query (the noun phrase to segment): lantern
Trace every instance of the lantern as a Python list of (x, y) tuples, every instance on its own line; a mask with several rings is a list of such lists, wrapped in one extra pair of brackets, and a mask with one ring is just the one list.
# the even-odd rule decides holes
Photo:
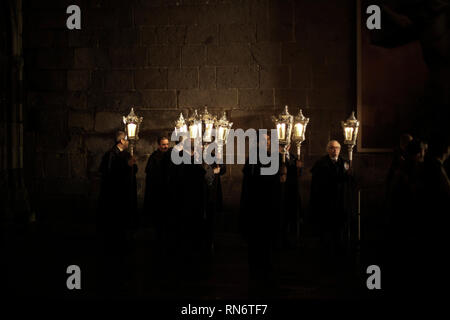
[(279, 144), (283, 147), (282, 152), (282, 158), (283, 164), (285, 161), (285, 156), (287, 152), (287, 147), (291, 141), (291, 136), (293, 120), (293, 116), (289, 114), (288, 110), (288, 106), (286, 104), (284, 111), (276, 117), (272, 116), (272, 120), (273, 120), (276, 126), (277, 133)]
[(215, 123), (216, 135), (216, 140), (218, 147), (218, 157), (222, 156), (223, 147), (226, 143), (230, 130), (233, 124), (233, 123), (228, 120), (226, 115), (226, 111), (224, 111), (222, 116), (218, 121), (217, 119)]
[(356, 143), (358, 132), (359, 126), (359, 122), (355, 117), (354, 112), (352, 112), (350, 117), (345, 121), (342, 121), (341, 124), (343, 129), (344, 137), (344, 142), (348, 147), (348, 152), (350, 164), (352, 161), (352, 151)]
[(134, 111), (134, 107), (133, 109), (132, 107), (130, 112), (127, 116), (123, 116), (123, 122), (125, 125), (125, 131), (127, 135), (127, 138), (130, 142), (130, 151), (131, 155), (133, 155), (134, 147), (134, 145), (139, 138), (138, 133), (139, 135), (139, 127), (143, 120), (143, 117), (137, 117)]
[(305, 139), (305, 134), (307, 125), (309, 121), (309, 118), (306, 118), (302, 113), (302, 109), (299, 109), (299, 113), (298, 114), (294, 119), (294, 124), (292, 136), (292, 141), (295, 142), (297, 148), (297, 152), (298, 160), (300, 160), (301, 149), (301, 145), (302, 143)]
[(183, 133), (187, 133), (187, 126), (184, 118), (182, 113), (180, 113), (180, 115), (177, 121), (175, 121), (175, 132), (177, 136)]
[(191, 139), (194, 139), (201, 138), (202, 134), (202, 123), (201, 119), (198, 114), (196, 108), (193, 115), (188, 119), (188, 125), (189, 135)]
[(208, 112), (207, 107), (206, 105), (204, 111), (204, 112), (201, 117), (202, 123), (202, 128), (204, 132), (203, 138), (203, 142), (207, 143), (211, 143), (212, 141), (212, 137), (214, 124), (216, 120), (216, 119), (213, 115)]

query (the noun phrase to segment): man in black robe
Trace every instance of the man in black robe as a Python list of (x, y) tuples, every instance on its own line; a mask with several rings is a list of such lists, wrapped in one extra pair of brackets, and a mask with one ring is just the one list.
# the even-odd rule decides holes
[[(250, 290), (258, 295), (264, 295), (271, 294), (276, 285), (276, 268), (277, 252), (280, 244), (282, 219), (281, 218), (281, 188), (282, 180), (286, 181), (286, 174), (281, 168), (281, 161), (279, 168), (275, 174), (271, 175), (267, 175), (261, 174), (261, 168), (270, 167), (271, 164), (262, 164), (258, 157), (257, 164), (250, 164), (248, 158), (243, 170), (243, 178), (240, 209), (239, 224), (240, 232), (248, 244), (249, 282)], [(270, 136), (264, 135), (259, 140), (255, 149), (259, 158), (259, 148), (263, 148), (266, 143), (268, 152), (271, 153), (271, 143)]]
[(392, 210), (389, 217), (390, 227), (390, 234), (393, 241), (404, 246), (409, 246), (417, 237), (418, 218), (421, 214), (419, 209), (421, 196), (424, 191), (421, 180), (425, 150), (424, 144), (420, 141), (416, 139), (410, 142), (406, 147), (403, 161), (393, 173), (389, 198), (391, 202), (389, 206)]
[(447, 137), (437, 136), (430, 139), (429, 148), (424, 163), (424, 172), (423, 176), (424, 188), (424, 200), (427, 207), (427, 211), (434, 214), (435, 218), (429, 219), (425, 219), (426, 224), (423, 225), (428, 236), (435, 237), (440, 236), (447, 232), (440, 230), (444, 232), (435, 232), (440, 228), (444, 227), (442, 213), (448, 212), (450, 200), (450, 181), (444, 166), (444, 164), (450, 156), (450, 145)]
[[(105, 265), (99, 270), (104, 276), (106, 283), (102, 284), (104, 289), (119, 287), (126, 282), (130, 275), (130, 271), (127, 265), (127, 260), (132, 251), (132, 234), (135, 230), (137, 226), (137, 198), (136, 175), (138, 169), (136, 163), (136, 159), (127, 151), (129, 142), (124, 131), (118, 131), (116, 135), (116, 144), (103, 156), (99, 170), (101, 175), (101, 186), (99, 202), (99, 212), (97, 218), (97, 229), (102, 250)], [(117, 278), (120, 283), (115, 283)]]
[[(168, 213), (167, 224), (170, 253), (169, 267), (177, 269), (172, 271), (179, 272), (183, 267), (186, 271), (191, 264), (201, 254), (203, 235), (202, 231), (206, 220), (205, 203), (205, 170), (199, 157), (202, 151), (200, 150), (195, 150), (193, 141), (189, 144), (186, 139), (183, 145), (178, 144), (171, 150), (170, 159), (168, 163), (168, 189), (172, 195), (173, 200), (168, 206), (167, 215)], [(184, 160), (180, 164), (173, 160), (177, 157)]]
[(320, 235), (322, 248), (325, 258), (335, 257), (344, 254), (345, 245), (345, 228), (348, 224), (351, 211), (352, 182), (353, 180), (350, 170), (349, 163), (340, 156), (341, 147), (338, 141), (333, 140), (328, 143), (327, 148), (328, 154), (317, 161), (311, 170), (312, 174), (311, 193), (311, 207), (312, 211), (311, 222), (316, 228)]
[(418, 218), (420, 226), (417, 233), (418, 253), (415, 260), (416, 279), (421, 282), (414, 288), (423, 292), (440, 292), (434, 289), (440, 288), (448, 286), (448, 281), (445, 275), (449, 271), (448, 254), (448, 227), (447, 221), (450, 205), (450, 180), (444, 167), (444, 163), (450, 156), (450, 144), (448, 138), (439, 134), (434, 136), (430, 139), (428, 151), (424, 161), (422, 209)]
[(226, 173), (226, 165), (214, 163), (212, 164), (208, 164), (204, 161), (203, 166), (205, 170), (205, 209), (206, 213), (205, 226), (205, 237), (204, 241), (205, 247), (205, 258), (211, 258), (214, 253), (214, 224), (216, 213), (221, 211), (223, 203), (222, 193), (221, 176)]
[(101, 175), (100, 210), (98, 225), (101, 231), (109, 232), (111, 229), (118, 230), (132, 229), (136, 227), (137, 223), (137, 198), (136, 175), (138, 169), (136, 163), (136, 158), (127, 151), (129, 143), (124, 132), (120, 130), (116, 135), (116, 144), (103, 156), (99, 170)]
[[(280, 183), (281, 190), (279, 204), (280, 202), (280, 209), (282, 213), (281, 218), (281, 247), (288, 248), (298, 241), (300, 236), (300, 225), (302, 217), (302, 212), (301, 208), (302, 206), (299, 188), (299, 178), (302, 176), (303, 164), (298, 158), (296, 154), (287, 152), (284, 166), (281, 166), (281, 171), (286, 175), (281, 177), (281, 185)], [(282, 164), (282, 155), (280, 151), (280, 158), (279, 163)], [(291, 149), (288, 145), (287, 150)]]
[(167, 137), (163, 136), (158, 138), (158, 149), (153, 152), (149, 158), (145, 169), (146, 175), (146, 185), (144, 201), (144, 210), (143, 219), (145, 225), (151, 224), (154, 225), (158, 233), (162, 232), (164, 215), (168, 203), (164, 200), (167, 194), (167, 165), (168, 161), (167, 152), (169, 148), (169, 141)]

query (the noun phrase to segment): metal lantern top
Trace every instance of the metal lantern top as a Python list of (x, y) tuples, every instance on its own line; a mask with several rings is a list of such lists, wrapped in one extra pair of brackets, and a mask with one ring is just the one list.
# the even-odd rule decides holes
[(233, 123), (228, 120), (226, 115), (226, 111), (224, 111), (222, 116), (218, 121), (217, 119), (215, 123), (216, 131), (216, 138), (218, 143), (226, 143), (228, 136), (230, 130), (233, 124)]
[(131, 108), (131, 110), (129, 114), (125, 117), (124, 115), (123, 118), (123, 122), (125, 125), (125, 129), (129, 140), (138, 140), (139, 138), (138, 134), (140, 125), (143, 121), (143, 117), (139, 117), (135, 114), (134, 109), (135, 108)]
[(194, 111), (194, 114), (188, 118), (188, 124), (189, 128), (190, 138), (195, 139), (198, 137), (201, 137), (202, 131), (202, 121), (198, 113), (196, 108)]
[(182, 113), (180, 113), (179, 119), (175, 121), (175, 131), (177, 134), (180, 133), (187, 132), (187, 126), (184, 118)]
[(196, 122), (202, 121), (201, 120), (201, 119), (199, 115), (198, 116), (198, 112), (197, 109), (194, 109), (194, 111), (192, 115), (188, 118), (188, 125), (191, 125), (195, 123)]
[(293, 120), (293, 116), (289, 114), (288, 110), (288, 106), (286, 105), (284, 110), (280, 115), (279, 113), (278, 118), (272, 116), (272, 119), (276, 125), (277, 133), (280, 145), (284, 145), (285, 146), (289, 144), (290, 143), (292, 128)]
[(307, 125), (309, 121), (309, 118), (307, 118), (303, 115), (302, 110), (303, 109), (299, 109), (299, 113), (298, 114), (294, 119), (294, 126), (293, 130), (292, 139), (295, 142), (302, 143), (305, 139), (305, 134)]
[(201, 120), (205, 122), (206, 123), (214, 123), (214, 122), (216, 119), (216, 117), (212, 115), (212, 114), (208, 112), (207, 107), (206, 105), (203, 114), (201, 116)]
[(356, 141), (358, 133), (359, 126), (359, 122), (355, 117), (354, 112), (352, 112), (350, 117), (345, 121), (341, 121), (341, 123), (343, 130), (345, 139), (343, 144), (352, 145), (352, 146), (356, 145)]

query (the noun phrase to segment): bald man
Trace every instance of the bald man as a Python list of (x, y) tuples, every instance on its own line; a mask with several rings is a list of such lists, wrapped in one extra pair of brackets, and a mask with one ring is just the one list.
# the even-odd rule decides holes
[(329, 255), (335, 256), (343, 253), (344, 245), (344, 229), (350, 213), (351, 182), (352, 178), (349, 172), (349, 162), (345, 160), (340, 156), (341, 146), (337, 140), (331, 140), (327, 145), (327, 154), (316, 162), (311, 170), (312, 174), (311, 194), (312, 222), (316, 226), (321, 238), (322, 248), (327, 257)]

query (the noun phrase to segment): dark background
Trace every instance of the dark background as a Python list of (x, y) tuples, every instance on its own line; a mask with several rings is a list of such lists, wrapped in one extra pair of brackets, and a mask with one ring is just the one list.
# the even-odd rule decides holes
[[(15, 236), (28, 233), (27, 221), (35, 221), (33, 232), (47, 234), (36, 247), (49, 248), (48, 255), (61, 258), (55, 265), (42, 267), (50, 275), (59, 272), (62, 282), (51, 289), (65, 287), (65, 273), (58, 268), (69, 263), (71, 253), (76, 263), (93, 254), (76, 245), (79, 238), (88, 239), (95, 234), (95, 218), (99, 185), (98, 167), (103, 153), (112, 146), (114, 132), (122, 127), (122, 118), (133, 106), (137, 114), (144, 117), (136, 153), (138, 160), (138, 194), (140, 202), (143, 196), (146, 160), (156, 147), (156, 137), (162, 133), (169, 134), (180, 111), (208, 106), (209, 110), (218, 113), (226, 110), (234, 128), (268, 128), (272, 126), (270, 116), (279, 113), (287, 103), (293, 115), (301, 108), (310, 121), (302, 150), (306, 169), (301, 181), (301, 192), (305, 211), (308, 203), (310, 180), (309, 168), (324, 152), (329, 139), (344, 141), (340, 124), (356, 107), (356, 2), (339, 0), (294, 1), (256, 0), (153, 0), (107, 1), (23, 0), (23, 164), (18, 170), (11, 168), (11, 134), (2, 135), (2, 199), (5, 209), (2, 215), (5, 239), (11, 234), (19, 249), (7, 253), (16, 263), (14, 292), (20, 295), (24, 291), (37, 295), (39, 286), (30, 289), (23, 275), (30, 266), (42, 264), (39, 257), (30, 255), (32, 239)], [(359, 153), (355, 150), (354, 163), (361, 192), (362, 236), (369, 246), (383, 238), (384, 182), (392, 156), (387, 153)], [(242, 175), (240, 165), (229, 165), (223, 180), (224, 210), (217, 222), (216, 231), (226, 237), (236, 233)], [(10, 12), (7, 1), (2, 3), (1, 44), (2, 72), (11, 66), (9, 55)], [(66, 25), (66, 7), (75, 3), (81, 7), (81, 30), (67, 30)], [(2, 104), (9, 104), (10, 77), (4, 76), (2, 80)], [(4, 111), (2, 115), (2, 131), (8, 133), (11, 113)], [(18, 172), (19, 189), (10, 187)], [(166, 202), (174, 201), (174, 194), (167, 194)], [(398, 142), (394, 140), (389, 142), (392, 147)], [(37, 280), (43, 286), (44, 280)]]

